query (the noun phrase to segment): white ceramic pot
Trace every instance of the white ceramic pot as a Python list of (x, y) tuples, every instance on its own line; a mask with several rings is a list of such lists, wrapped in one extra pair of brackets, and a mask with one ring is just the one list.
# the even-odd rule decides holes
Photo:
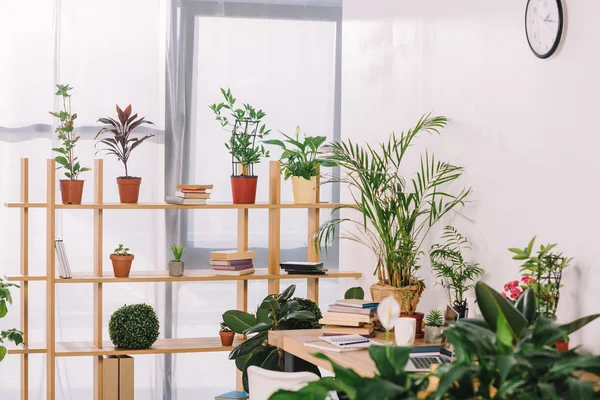
[(415, 339), (416, 319), (412, 318), (398, 318), (395, 323), (395, 338), (397, 346), (413, 346)]
[(425, 326), (425, 341), (427, 344), (431, 344), (438, 343), (441, 339), (442, 331), (443, 327)]
[(302, 177), (292, 176), (292, 180), (294, 200), (294, 204), (312, 204), (316, 203), (316, 195), (317, 177), (311, 177), (310, 181)]

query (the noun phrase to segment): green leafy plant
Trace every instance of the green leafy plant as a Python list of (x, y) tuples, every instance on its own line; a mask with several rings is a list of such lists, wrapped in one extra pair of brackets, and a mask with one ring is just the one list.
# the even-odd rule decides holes
[(419, 260), (422, 244), (433, 226), (451, 211), (463, 206), (472, 189), (466, 188), (454, 193), (449, 186), (461, 177), (464, 168), (437, 160), (427, 152), (421, 157), (420, 168), (411, 179), (403, 176), (407, 169), (403, 163), (408, 150), (417, 135), (425, 133), (438, 133), (446, 124), (447, 118), (433, 115), (423, 115), (414, 128), (397, 135), (393, 133), (386, 143), (382, 143), (376, 148), (347, 141), (333, 144), (331, 160), (339, 164), (346, 173), (338, 178), (332, 178), (329, 182), (340, 182), (349, 186), (354, 204), (336, 206), (333, 210), (350, 209), (360, 212), (360, 217), (333, 218), (321, 225), (314, 236), (315, 249), (319, 250), (321, 245), (327, 246), (336, 238), (337, 228), (343, 224), (352, 224), (356, 229), (341, 233), (339, 237), (361, 244), (369, 248), (377, 258), (375, 272), (381, 285), (390, 285), (396, 287), (416, 287), (413, 296), (420, 295), (424, 287), (423, 282), (414, 275), (419, 268)]
[(75, 147), (80, 138), (75, 133), (74, 121), (77, 117), (77, 113), (72, 113), (71, 106), (71, 97), (70, 92), (73, 88), (68, 85), (56, 84), (57, 90), (55, 94), (62, 99), (62, 109), (57, 112), (50, 112), (51, 115), (59, 119), (59, 123), (55, 130), (58, 135), (59, 140), (62, 142), (60, 147), (51, 149), (61, 155), (55, 157), (55, 161), (59, 164), (59, 168), (65, 168), (65, 176), (71, 180), (77, 180), (80, 173), (92, 170), (86, 167), (81, 166), (74, 152)]
[(129, 248), (124, 248), (123, 244), (119, 244), (119, 246), (115, 249), (113, 253), (120, 256), (128, 256), (129, 254)]
[(109, 335), (112, 342), (116, 347), (132, 350), (150, 348), (158, 338), (159, 334), (159, 321), (155, 310), (150, 306), (146, 304), (136, 304), (132, 305), (126, 305), (120, 308), (113, 313), (109, 321)]
[(232, 330), (224, 323), (226, 322), (221, 322), (220, 325), (220, 331), (223, 332), (232, 332)]
[[(320, 167), (334, 167), (338, 164), (327, 158), (322, 157), (321, 147), (327, 139), (323, 136), (308, 136), (304, 135), (304, 139), (301, 140), (300, 135), (301, 131), (299, 126), (296, 127), (295, 137), (291, 137), (281, 132), (280, 132), (286, 139), (282, 141), (277, 139), (265, 140), (264, 143), (266, 144), (279, 146), (283, 151), (280, 159), (285, 181), (293, 176), (302, 177), (307, 180), (319, 175)], [(286, 143), (290, 144), (289, 148)]]
[(539, 250), (534, 255), (533, 248), (536, 238), (535, 235), (524, 249), (514, 248), (508, 250), (515, 254), (512, 259), (523, 261), (519, 271), (525, 276), (532, 279), (525, 282), (532, 287), (536, 294), (538, 300), (537, 307), (537, 311), (549, 318), (555, 319), (560, 296), (561, 283), (563, 270), (568, 267), (573, 258), (566, 257), (561, 253), (555, 253), (550, 251), (558, 245), (556, 244), (541, 245)]
[(153, 122), (147, 120), (143, 117), (138, 118), (138, 114), (131, 115), (133, 106), (129, 105), (123, 110), (116, 104), (117, 120), (110, 117), (101, 118), (97, 121), (110, 126), (104, 127), (97, 133), (95, 139), (107, 132), (111, 133), (115, 136), (99, 140), (96, 144), (102, 143), (106, 148), (100, 149), (107, 154), (114, 155), (123, 163), (125, 174), (122, 178), (132, 178), (128, 172), (128, 162), (132, 152), (136, 148), (142, 143), (155, 135), (151, 134), (147, 134), (140, 138), (130, 138), (131, 132), (142, 124), (153, 124)]
[(297, 319), (293, 318), (288, 321), (288, 329), (312, 329), (321, 327), (318, 322), (323, 316), (318, 304), (311, 300), (295, 297), (290, 300), (295, 301), (299, 304), (298, 311), (307, 311), (311, 312), (314, 316), (314, 318), (306, 319)]
[[(0, 362), (4, 359), (7, 353), (7, 349), (3, 344), (7, 341), (13, 342), (16, 345), (24, 344), (23, 331), (15, 329), (0, 330)], [(10, 292), (10, 288), (20, 288), (18, 285), (10, 283), (1, 278), (0, 279), (0, 319), (5, 318), (8, 312), (8, 305), (12, 305), (12, 296)]]
[(441, 310), (430, 310), (428, 314), (426, 315), (425, 320), (425, 325), (428, 326), (437, 327), (441, 327), (444, 325), (444, 321), (443, 314)]
[(364, 294), (365, 296), (364, 290), (360, 287), (352, 287), (346, 291), (344, 295), (344, 299), (353, 299), (364, 300)]
[[(276, 347), (270, 346), (267, 341), (269, 330), (285, 330), (292, 329), (295, 320), (315, 320), (315, 315), (307, 310), (301, 310), (298, 301), (291, 299), (295, 289), (295, 285), (291, 285), (279, 295), (269, 295), (260, 303), (255, 315), (243, 311), (235, 310), (226, 311), (223, 315), (223, 321), (231, 330), (239, 334), (250, 335), (249, 338), (231, 351), (229, 358), (235, 360), (237, 368), (244, 373), (242, 377), (245, 390), (248, 391), (247, 370), (249, 366), (256, 365), (266, 369), (283, 371), (283, 356)], [(307, 368), (314, 372), (318, 373), (318, 369), (310, 364), (307, 364)]]
[(463, 295), (474, 286), (474, 281), (485, 272), (478, 264), (474, 263), (466, 262), (463, 255), (463, 251), (471, 249), (469, 240), (458, 232), (456, 229), (447, 225), (441, 238), (445, 240), (444, 244), (436, 244), (431, 247), (429, 254), (432, 269), (438, 282), (446, 289), (449, 301), (452, 306), (459, 314), (460, 318), (464, 318), (466, 313), (467, 302)]
[(182, 255), (184, 251), (185, 245), (170, 244), (170, 248), (173, 254), (174, 260), (174, 261), (179, 262), (181, 259)]
[[(231, 132), (231, 139), (224, 144), (235, 162), (240, 166), (240, 170), (234, 170), (233, 176), (241, 175), (246, 176), (253, 175), (251, 168), (252, 165), (260, 162), (262, 157), (269, 157), (269, 152), (264, 147), (264, 145), (255, 143), (256, 139), (262, 139), (271, 132), (261, 120), (267, 115), (263, 110), (255, 108), (247, 103), (240, 108), (235, 107), (236, 100), (233, 96), (229, 87), (227, 90), (220, 88), (225, 101), (220, 103), (209, 105), (209, 107), (214, 113), (217, 120), (225, 130)], [(229, 116), (224, 114), (227, 109)]]

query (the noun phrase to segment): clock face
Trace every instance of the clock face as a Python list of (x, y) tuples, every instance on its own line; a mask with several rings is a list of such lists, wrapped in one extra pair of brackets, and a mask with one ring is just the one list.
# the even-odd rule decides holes
[(528, 0), (525, 21), (526, 33), (530, 48), (539, 58), (546, 58), (553, 54), (557, 48), (559, 44), (562, 32), (563, 20), (563, 13), (561, 0)]

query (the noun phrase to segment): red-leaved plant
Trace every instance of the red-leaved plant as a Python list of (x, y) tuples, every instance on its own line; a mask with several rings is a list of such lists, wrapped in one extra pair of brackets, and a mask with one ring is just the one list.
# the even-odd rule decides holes
[(114, 137), (104, 138), (98, 141), (96, 144), (101, 143), (107, 147), (103, 149), (108, 154), (113, 154), (123, 163), (125, 170), (125, 176), (121, 178), (131, 178), (128, 173), (128, 168), (127, 163), (132, 151), (143, 142), (147, 139), (154, 136), (153, 134), (147, 134), (141, 138), (130, 138), (130, 135), (134, 129), (144, 123), (154, 125), (152, 121), (145, 120), (145, 117), (138, 118), (138, 114), (131, 115), (133, 106), (129, 105), (123, 110), (116, 104), (118, 120), (108, 117), (100, 119), (97, 121), (111, 126), (101, 128), (95, 138), (96, 139), (105, 132), (110, 132), (114, 134)]

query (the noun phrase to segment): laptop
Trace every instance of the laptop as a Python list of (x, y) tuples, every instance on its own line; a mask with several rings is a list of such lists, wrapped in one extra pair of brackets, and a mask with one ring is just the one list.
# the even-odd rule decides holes
[(445, 346), (422, 346), (420, 347), (414, 347), (411, 352), (409, 359), (405, 368), (406, 371), (415, 372), (429, 372), (432, 364), (447, 364), (452, 362), (453, 358), (453, 353), (451, 349)]

